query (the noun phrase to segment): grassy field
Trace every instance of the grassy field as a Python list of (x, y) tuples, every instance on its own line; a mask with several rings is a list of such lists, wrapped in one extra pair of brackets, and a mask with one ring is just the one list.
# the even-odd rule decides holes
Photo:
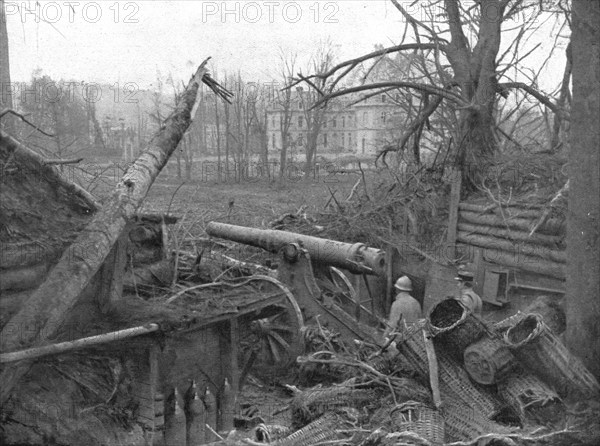
[(336, 182), (325, 181), (321, 178), (313, 178), (309, 181), (284, 181), (280, 184), (263, 180), (258, 181), (224, 182), (209, 182), (195, 181), (183, 182), (174, 178), (162, 176), (155, 182), (144, 202), (141, 212), (156, 213), (167, 213), (181, 218), (177, 226), (188, 236), (202, 236), (207, 223), (213, 220), (254, 227), (267, 227), (269, 223), (285, 213), (295, 213), (303, 206), (308, 216), (325, 210), (325, 206), (333, 193), (338, 201), (345, 201), (359, 177), (355, 174), (340, 174), (335, 178)]

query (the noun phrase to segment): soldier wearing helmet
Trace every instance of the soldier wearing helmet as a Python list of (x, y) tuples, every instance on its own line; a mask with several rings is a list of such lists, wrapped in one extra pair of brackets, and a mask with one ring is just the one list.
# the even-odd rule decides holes
[(460, 295), (458, 298), (466, 307), (470, 309), (473, 314), (481, 315), (482, 309), (482, 301), (479, 295), (472, 289), (474, 277), (473, 273), (463, 269), (459, 269), (456, 278)]
[[(397, 330), (402, 331), (407, 327), (419, 320), (422, 316), (421, 306), (418, 301), (408, 293), (413, 290), (411, 280), (406, 276), (401, 276), (395, 283), (394, 287), (399, 291), (394, 300), (391, 306), (388, 322), (388, 326), (383, 334), (385, 338), (393, 331)], [(397, 326), (400, 321), (400, 327)]]

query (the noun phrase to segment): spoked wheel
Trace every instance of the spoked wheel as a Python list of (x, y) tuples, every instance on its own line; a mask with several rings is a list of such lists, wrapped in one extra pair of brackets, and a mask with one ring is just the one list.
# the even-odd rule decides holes
[(348, 312), (354, 311), (357, 294), (355, 289), (352, 285), (350, 280), (342, 271), (335, 267), (329, 267), (328, 270), (317, 278), (318, 284), (321, 289), (323, 295), (332, 300), (334, 303), (343, 308)]
[(288, 367), (303, 353), (302, 330), (304, 323), (301, 311), (292, 293), (287, 287), (277, 280), (267, 276), (251, 276), (257, 279), (252, 282), (253, 288), (258, 292), (265, 295), (269, 303), (254, 315), (240, 321), (241, 350), (243, 367), (242, 374), (243, 378), (252, 369), (282, 369)]

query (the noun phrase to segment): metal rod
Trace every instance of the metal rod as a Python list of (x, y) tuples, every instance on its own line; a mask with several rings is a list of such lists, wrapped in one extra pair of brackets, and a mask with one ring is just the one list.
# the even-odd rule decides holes
[(37, 358), (48, 355), (58, 354), (77, 349), (100, 344), (117, 341), (158, 331), (160, 326), (154, 323), (150, 323), (145, 325), (102, 334), (70, 341), (26, 349), (18, 351), (0, 354), (0, 363), (5, 363)]

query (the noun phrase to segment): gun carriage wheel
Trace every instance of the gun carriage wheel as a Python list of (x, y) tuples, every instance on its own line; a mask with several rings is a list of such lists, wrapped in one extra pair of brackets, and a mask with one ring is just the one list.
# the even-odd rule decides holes
[(302, 313), (299, 306), (290, 290), (278, 280), (268, 276), (255, 275), (239, 279), (248, 281), (247, 288), (249, 292), (263, 294), (264, 298), (259, 301), (259, 306), (256, 311), (240, 319), (240, 331), (241, 347), (240, 351), (242, 368), (241, 383), (252, 367), (261, 371), (284, 369), (294, 362), (303, 352), (302, 329), (304, 325)]

